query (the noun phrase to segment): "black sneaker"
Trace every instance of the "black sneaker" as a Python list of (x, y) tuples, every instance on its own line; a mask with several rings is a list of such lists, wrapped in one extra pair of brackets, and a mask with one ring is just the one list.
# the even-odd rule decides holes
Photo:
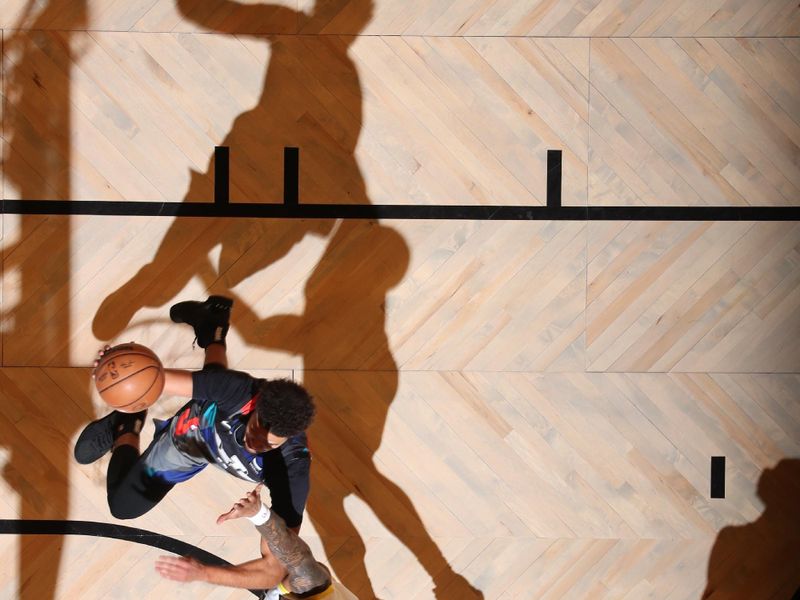
[(176, 323), (186, 323), (193, 327), (198, 345), (203, 348), (207, 348), (212, 343), (225, 344), (225, 339), (229, 326), (230, 313), (233, 303), (232, 299), (221, 296), (210, 296), (205, 302), (193, 301), (186, 301), (175, 304), (170, 309), (170, 319)]
[(81, 464), (91, 464), (103, 456), (112, 449), (115, 440), (120, 436), (126, 433), (140, 434), (148, 410), (135, 413), (125, 413), (114, 411), (102, 418), (92, 422), (84, 428), (75, 445), (74, 456), (77, 462)]

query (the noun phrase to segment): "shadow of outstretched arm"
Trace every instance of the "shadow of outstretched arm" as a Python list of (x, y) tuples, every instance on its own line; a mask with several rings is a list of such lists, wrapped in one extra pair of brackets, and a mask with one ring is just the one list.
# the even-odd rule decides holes
[(297, 31), (302, 13), (283, 5), (263, 3), (257, 4), (244, 4), (227, 0), (177, 0), (176, 5), (182, 15), (194, 23), (211, 31), (236, 35), (262, 35), (272, 33), (293, 33)]

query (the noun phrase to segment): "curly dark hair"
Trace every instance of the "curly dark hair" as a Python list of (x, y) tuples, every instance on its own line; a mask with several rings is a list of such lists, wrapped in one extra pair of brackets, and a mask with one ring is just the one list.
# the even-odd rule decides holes
[(306, 430), (313, 420), (315, 409), (313, 399), (304, 387), (288, 379), (264, 380), (260, 386), (259, 395), (256, 401), (256, 410), (260, 424), (271, 431), (274, 435), (282, 437), (290, 437)]

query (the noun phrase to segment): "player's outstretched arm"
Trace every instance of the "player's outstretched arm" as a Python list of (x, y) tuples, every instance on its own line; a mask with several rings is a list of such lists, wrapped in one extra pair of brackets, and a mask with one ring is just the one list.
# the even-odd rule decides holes
[(273, 512), (267, 522), (255, 527), (267, 543), (273, 555), (287, 570), (286, 587), (295, 592), (302, 593), (330, 584), (330, 577), (328, 572), (313, 556), (309, 547), (303, 540), (287, 527), (283, 519)]
[(322, 564), (316, 561), (308, 545), (293, 531), (287, 527), (285, 521), (278, 515), (263, 505), (260, 498), (261, 483), (256, 488), (235, 504), (229, 512), (222, 515), (216, 520), (218, 524), (230, 519), (245, 517), (266, 521), (255, 526), (268, 546), (271, 553), (286, 570), (287, 574), (284, 585), (292, 591), (302, 593), (329, 585), (331, 581), (329, 572)]
[(190, 557), (174, 556), (160, 556), (155, 563), (155, 569), (161, 576), (175, 581), (184, 582), (200, 581), (218, 585), (241, 588), (254, 589), (271, 588), (277, 586), (285, 576), (285, 571), (281, 569), (272, 561), (266, 557), (246, 562), (238, 565), (222, 566), (206, 565)]
[(163, 393), (166, 395), (191, 398), (193, 394), (193, 386), (192, 371), (177, 369), (164, 369), (165, 381)]

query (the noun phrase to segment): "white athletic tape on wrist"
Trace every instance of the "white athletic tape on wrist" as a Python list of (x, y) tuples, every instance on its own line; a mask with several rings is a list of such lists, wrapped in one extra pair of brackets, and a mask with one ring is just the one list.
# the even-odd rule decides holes
[(270, 509), (268, 508), (262, 503), (259, 512), (255, 515), (251, 517), (247, 517), (253, 524), (257, 526), (266, 523), (270, 519), (271, 513)]

